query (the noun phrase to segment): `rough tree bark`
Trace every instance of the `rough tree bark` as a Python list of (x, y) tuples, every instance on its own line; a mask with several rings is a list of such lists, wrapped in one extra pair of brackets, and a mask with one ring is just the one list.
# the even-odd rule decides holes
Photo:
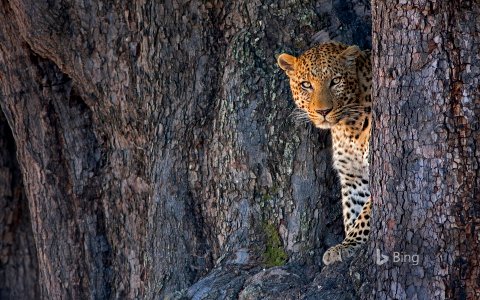
[[(374, 112), (375, 125), (372, 136), (372, 193), (374, 201), (374, 224), (367, 258), (370, 263), (364, 276), (364, 285), (360, 293), (362, 299), (480, 299), (480, 293), (480, 170), (480, 84), (480, 38), (480, 5), (475, 1), (432, 1), (415, 0), (394, 2), (372, 1), (373, 32)], [(380, 266), (373, 263), (377, 248), (391, 260)], [(406, 262), (393, 262), (395, 250)], [(412, 264), (410, 255), (419, 255), (419, 265)]]
[[(329, 134), (312, 129), (312, 125), (295, 125), (290, 114), (293, 108), (285, 79), (275, 63), (275, 54), (285, 51), (296, 53), (309, 48), (312, 35), (321, 39), (327, 36), (364, 47), (369, 44), (369, 1), (178, 1), (65, 1), (3, 0), (0, 6), (0, 103), (16, 142), (18, 159), (28, 201), (34, 244), (27, 236), (28, 249), (36, 249), (37, 265), (32, 250), (31, 271), (38, 270), (38, 283), (32, 295), (49, 299), (74, 299), (194, 297), (213, 298), (244, 297), (276, 298), (280, 296), (314, 298), (336, 295), (337, 299), (353, 298), (353, 289), (338, 284), (339, 278), (319, 276), (319, 265), (324, 249), (342, 240), (342, 231), (337, 179), (330, 166)], [(10, 278), (16, 274), (2, 263), (2, 275)], [(21, 223), (28, 228), (28, 217)]]

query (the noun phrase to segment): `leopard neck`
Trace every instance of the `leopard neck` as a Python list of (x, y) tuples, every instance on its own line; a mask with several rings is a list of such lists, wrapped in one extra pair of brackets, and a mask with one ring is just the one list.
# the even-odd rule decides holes
[(366, 87), (360, 95), (359, 100), (364, 110), (359, 116), (352, 119), (345, 120), (337, 124), (331, 128), (332, 137), (333, 161), (334, 166), (339, 172), (340, 177), (342, 178), (342, 170), (349, 169), (350, 173), (359, 176), (368, 175), (368, 164), (369, 145), (371, 129), (371, 84), (367, 83)]

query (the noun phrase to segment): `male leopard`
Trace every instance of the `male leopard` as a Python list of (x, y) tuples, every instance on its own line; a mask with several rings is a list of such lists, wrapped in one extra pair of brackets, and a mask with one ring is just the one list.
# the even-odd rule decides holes
[(318, 128), (331, 130), (333, 147), (333, 164), (339, 175), (341, 184), (343, 215), (345, 233), (346, 237), (342, 243), (328, 249), (323, 256), (323, 261), (325, 265), (341, 260), (352, 255), (358, 247), (367, 241), (370, 229), (370, 220), (371, 204), (369, 186), (369, 165), (368, 158), (371, 121), (371, 65), (369, 52), (362, 51), (356, 46), (349, 46), (336, 42), (327, 42), (313, 47), (297, 57), (283, 53), (278, 58), (278, 64), (285, 72), (289, 78), (291, 91), (296, 104)]

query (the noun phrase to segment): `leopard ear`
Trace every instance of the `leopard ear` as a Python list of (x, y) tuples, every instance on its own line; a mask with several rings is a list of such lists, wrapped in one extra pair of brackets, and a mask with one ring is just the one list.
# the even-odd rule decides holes
[(354, 45), (355, 46), (350, 46), (337, 56), (337, 58), (341, 61), (343, 61), (345, 65), (351, 67), (351, 66), (355, 66), (355, 62), (356, 58), (360, 56), (362, 52), (359, 47)]
[(278, 65), (285, 71), (288, 76), (291, 72), (295, 71), (295, 66), (297, 59), (296, 57), (285, 53), (284, 53), (280, 55), (277, 60)]

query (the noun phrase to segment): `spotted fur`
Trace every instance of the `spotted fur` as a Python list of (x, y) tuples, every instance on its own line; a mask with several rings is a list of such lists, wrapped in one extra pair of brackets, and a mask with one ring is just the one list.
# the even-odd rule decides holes
[(368, 158), (371, 121), (371, 65), (369, 52), (362, 51), (356, 46), (349, 46), (335, 42), (329, 42), (312, 47), (298, 57), (287, 54), (281, 54), (278, 58), (278, 64), (286, 73), (290, 80), (290, 86), (296, 105), (318, 128), (331, 130), (333, 146), (333, 164), (339, 175), (341, 183), (344, 227), (346, 237), (342, 243), (328, 249), (323, 256), (323, 262), (327, 265), (352, 255), (359, 246), (367, 241), (370, 229), (370, 216), (371, 206), (369, 186), (369, 167)]

